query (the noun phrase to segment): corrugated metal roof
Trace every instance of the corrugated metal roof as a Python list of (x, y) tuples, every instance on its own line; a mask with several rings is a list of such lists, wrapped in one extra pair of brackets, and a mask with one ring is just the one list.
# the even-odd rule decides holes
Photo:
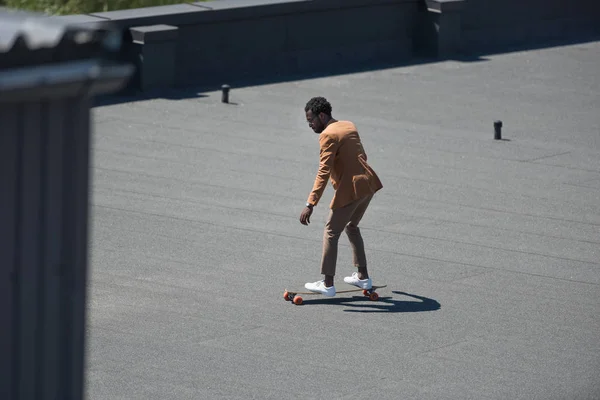
[[(15, 54), (9, 54), (17, 52), (21, 60), (19, 64), (27, 63), (25, 59), (28, 52), (45, 51), (59, 48), (64, 46), (69, 48), (71, 55), (76, 57), (72, 50), (79, 48), (96, 48), (102, 51), (117, 51), (121, 45), (121, 34), (106, 24), (95, 24), (92, 28), (88, 25), (73, 25), (51, 18), (46, 15), (19, 11), (9, 11), (0, 9), (0, 68), (5, 67), (4, 63), (9, 57), (14, 65)], [(60, 52), (58, 59), (51, 57), (55, 62), (70, 56), (64, 52)]]

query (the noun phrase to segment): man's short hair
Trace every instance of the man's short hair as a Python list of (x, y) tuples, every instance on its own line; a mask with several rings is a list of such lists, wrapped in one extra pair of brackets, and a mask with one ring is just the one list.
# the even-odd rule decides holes
[(311, 111), (313, 115), (318, 115), (321, 113), (331, 116), (332, 111), (332, 107), (330, 103), (323, 97), (312, 97), (307, 103), (305, 107), (305, 112)]

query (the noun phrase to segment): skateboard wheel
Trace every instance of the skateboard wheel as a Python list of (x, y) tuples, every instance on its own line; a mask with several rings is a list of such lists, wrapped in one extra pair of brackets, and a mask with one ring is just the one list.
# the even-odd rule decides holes
[(371, 294), (370, 292), (369, 298), (371, 301), (375, 301), (378, 300), (379, 296), (376, 292), (372, 292)]
[(368, 296), (370, 295), (369, 290), (365, 289), (366, 290), (362, 290), (364, 291), (362, 292), (364, 296)]
[(289, 301), (291, 300), (288, 292), (286, 290), (283, 295), (283, 297), (285, 301)]
[(303, 301), (302, 297), (298, 296), (295, 296), (293, 299), (293, 303), (297, 305), (301, 305), (303, 302)]

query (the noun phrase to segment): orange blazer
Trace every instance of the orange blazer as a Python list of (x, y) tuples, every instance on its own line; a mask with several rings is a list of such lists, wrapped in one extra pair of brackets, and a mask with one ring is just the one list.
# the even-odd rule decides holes
[(331, 209), (342, 207), (356, 200), (373, 194), (383, 187), (382, 183), (375, 172), (367, 163), (367, 156), (365, 152), (355, 125), (348, 121), (338, 121), (331, 124), (321, 133), (319, 138), (320, 148), (320, 163), (312, 191), (309, 196), (307, 202), (316, 206), (322, 196), (328, 181), (331, 180), (335, 193), (330, 205)]

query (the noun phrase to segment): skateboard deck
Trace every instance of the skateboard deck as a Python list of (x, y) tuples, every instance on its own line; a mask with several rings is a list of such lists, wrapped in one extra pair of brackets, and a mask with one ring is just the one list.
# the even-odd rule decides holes
[[(354, 289), (348, 289), (336, 290), (336, 296), (341, 293), (362, 292), (364, 296), (368, 297), (372, 301), (378, 300), (379, 296), (376, 290), (378, 289), (387, 287), (387, 285), (373, 285), (371, 289), (362, 289), (349, 285), (348, 286)], [(322, 293), (312, 292), (305, 289), (302, 291), (287, 289), (285, 289), (283, 297), (284, 297), (284, 300), (292, 302), (294, 304), (299, 305), (303, 303), (302, 295), (323, 295)]]

